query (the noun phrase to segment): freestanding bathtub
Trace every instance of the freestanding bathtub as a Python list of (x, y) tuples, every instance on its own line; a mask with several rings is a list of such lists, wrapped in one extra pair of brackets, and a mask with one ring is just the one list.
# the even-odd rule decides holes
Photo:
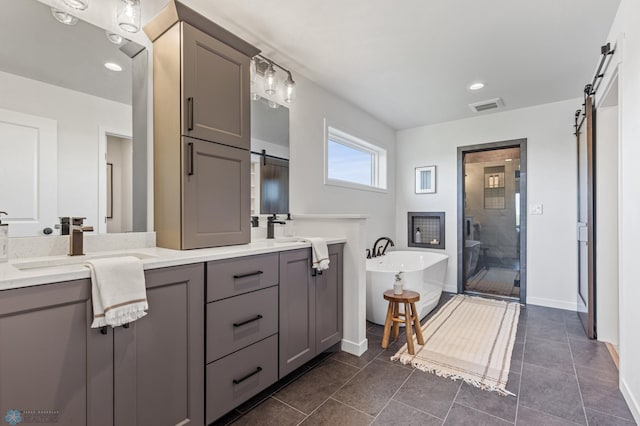
[(420, 301), (415, 304), (421, 320), (437, 305), (443, 289), (447, 270), (448, 256), (443, 254), (419, 251), (392, 251), (382, 256), (366, 260), (366, 276), (367, 290), (366, 294), (367, 320), (380, 325), (384, 325), (388, 303), (383, 297), (384, 291), (392, 289), (395, 279), (395, 274), (401, 270), (405, 289), (416, 291), (420, 294)]

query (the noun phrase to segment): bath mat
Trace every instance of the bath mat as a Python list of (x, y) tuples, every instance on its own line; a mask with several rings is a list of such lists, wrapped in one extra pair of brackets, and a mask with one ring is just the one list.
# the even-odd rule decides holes
[(406, 343), (391, 359), (406, 364), (410, 364), (418, 369), (455, 380), (462, 379), (472, 385), (485, 390), (495, 391), (503, 395), (514, 395), (506, 389), (510, 366), (511, 358), (516, 336), (520, 307), (518, 303), (461, 295), (456, 295), (450, 300), (431, 318), (422, 327), (425, 344), (419, 345), (414, 335), (415, 355), (408, 354)]
[[(488, 270), (483, 269), (470, 280), (468, 282), (466, 288), (468, 290), (504, 296), (514, 296), (514, 282), (518, 274), (518, 271), (501, 268), (493, 267)], [(519, 295), (519, 290), (515, 292)]]

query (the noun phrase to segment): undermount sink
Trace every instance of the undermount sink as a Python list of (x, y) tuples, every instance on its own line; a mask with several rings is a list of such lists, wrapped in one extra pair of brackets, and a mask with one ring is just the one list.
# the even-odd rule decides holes
[(23, 261), (19, 261), (11, 264), (18, 270), (27, 270), (65, 266), (76, 265), (81, 265), (89, 260), (128, 256), (132, 256), (142, 260), (156, 257), (157, 256), (134, 252), (124, 252), (120, 253), (90, 254), (79, 256), (58, 256), (35, 260)]

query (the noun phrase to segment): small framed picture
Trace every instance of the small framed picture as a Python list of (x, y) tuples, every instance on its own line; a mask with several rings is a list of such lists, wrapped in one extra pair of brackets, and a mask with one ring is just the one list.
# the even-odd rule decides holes
[(425, 166), (423, 167), (417, 167), (415, 170), (415, 193), (418, 194), (436, 193), (436, 166)]

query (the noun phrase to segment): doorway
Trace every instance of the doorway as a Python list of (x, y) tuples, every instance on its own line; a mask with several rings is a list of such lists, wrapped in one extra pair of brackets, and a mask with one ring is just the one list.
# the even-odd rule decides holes
[(107, 177), (106, 178), (107, 189), (106, 194), (106, 225), (108, 233), (115, 233), (132, 232), (133, 228), (133, 182), (132, 178), (133, 168), (133, 151), (132, 140), (126, 137), (111, 135), (107, 135), (106, 170)]
[(526, 295), (526, 139), (520, 139), (458, 148), (458, 292), (516, 300), (525, 303)]

